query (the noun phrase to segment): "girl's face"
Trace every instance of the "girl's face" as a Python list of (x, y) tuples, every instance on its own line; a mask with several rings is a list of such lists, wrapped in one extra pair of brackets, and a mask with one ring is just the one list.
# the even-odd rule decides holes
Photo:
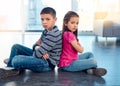
[(64, 25), (67, 26), (70, 31), (75, 32), (77, 30), (79, 22), (79, 17), (71, 17), (67, 24)]

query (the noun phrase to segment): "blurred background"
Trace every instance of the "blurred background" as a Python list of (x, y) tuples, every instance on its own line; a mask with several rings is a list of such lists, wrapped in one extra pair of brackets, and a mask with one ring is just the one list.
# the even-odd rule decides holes
[(10, 50), (12, 45), (15, 43), (23, 44), (31, 48), (32, 46), (35, 42), (40, 36), (41, 32), (43, 30), (43, 26), (42, 28), (40, 18), (40, 13), (41, 9), (47, 6), (53, 7), (56, 10), (57, 14), (57, 20), (56, 25), (58, 25), (58, 26), (61, 31), (62, 27), (62, 21), (63, 17), (67, 11), (71, 10), (77, 12), (80, 16), (79, 31), (79, 35), (94, 35), (94, 22), (97, 20), (103, 21), (106, 20), (111, 20), (117, 23), (118, 22), (120, 22), (120, 0), (51, 0), (53, 1), (47, 0), (0, 0), (0, 61), (3, 62), (3, 59), (9, 57)]

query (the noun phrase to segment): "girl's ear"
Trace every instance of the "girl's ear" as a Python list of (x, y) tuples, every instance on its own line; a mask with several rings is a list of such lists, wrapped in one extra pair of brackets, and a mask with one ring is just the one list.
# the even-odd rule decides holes
[(67, 26), (67, 24), (64, 25)]

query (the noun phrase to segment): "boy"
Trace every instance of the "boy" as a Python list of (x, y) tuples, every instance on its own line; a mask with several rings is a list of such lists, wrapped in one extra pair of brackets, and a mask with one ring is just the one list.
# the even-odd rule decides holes
[(58, 29), (56, 25), (55, 27), (55, 23), (57, 19), (56, 16), (56, 12), (53, 8), (49, 7), (44, 7), (46, 8), (42, 9), (41, 14), (40, 12), (41, 20), (42, 24), (45, 29), (42, 33), (41, 37), (40, 38), (35, 44), (33, 47), (33, 50), (21, 45), (17, 44), (13, 45), (8, 63), (7, 62), (7, 67), (12, 67), (14, 68), (9, 70), (3, 69), (1, 67), (0, 72), (0, 78), (2, 78), (10, 76), (17, 75), (22, 71), (26, 69), (28, 69), (34, 72), (44, 72), (48, 71), (53, 70), (58, 63), (62, 48), (61, 32)]

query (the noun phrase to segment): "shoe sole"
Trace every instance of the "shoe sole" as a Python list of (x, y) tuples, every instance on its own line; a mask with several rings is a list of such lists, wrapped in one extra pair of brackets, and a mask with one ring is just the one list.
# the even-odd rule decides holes
[(6, 78), (19, 75), (20, 73), (20, 72), (14, 69), (10, 70), (8, 70), (0, 69), (2, 74), (0, 75), (0, 79)]

